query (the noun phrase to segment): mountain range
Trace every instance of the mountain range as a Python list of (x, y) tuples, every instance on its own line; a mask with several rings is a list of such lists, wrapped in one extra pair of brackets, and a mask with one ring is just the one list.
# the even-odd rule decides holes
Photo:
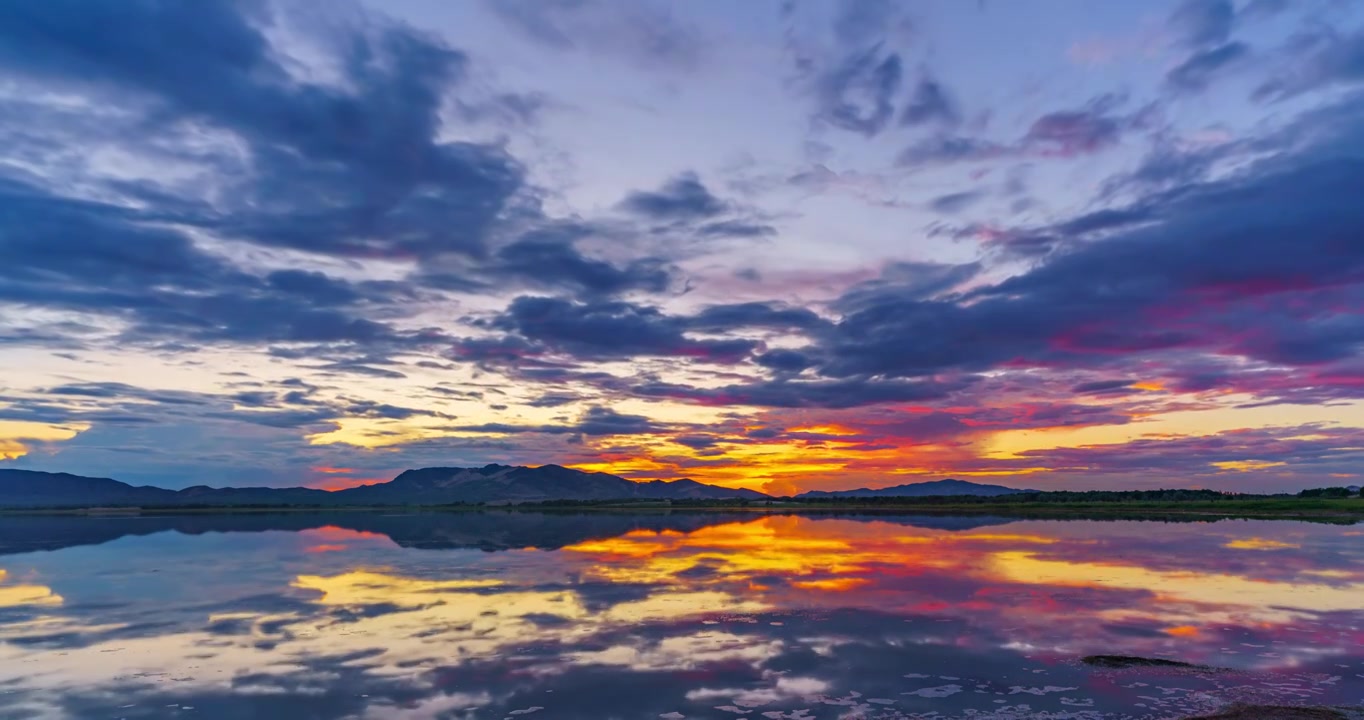
[[(436, 505), (462, 503), (508, 504), (549, 501), (769, 499), (768, 495), (753, 490), (724, 488), (689, 480), (635, 482), (611, 474), (586, 472), (556, 465), (533, 467), (490, 464), (479, 468), (438, 467), (406, 470), (391, 481), (332, 491), (304, 488), (234, 487), (214, 488), (200, 485), (176, 491), (152, 486), (134, 486), (114, 479), (0, 468), (0, 507), (82, 507), (282, 505), (348, 506), (365, 505)], [(803, 493), (800, 498), (953, 495), (996, 495), (1023, 491), (950, 479), (882, 489)]]
[(1017, 489), (1004, 486), (976, 483), (951, 479), (907, 484), (878, 489), (862, 488), (839, 491), (809, 491), (797, 496), (806, 499), (821, 498), (916, 497), (969, 495), (978, 496), (994, 496), (1024, 493), (1035, 493), (1040, 491), (1035, 490)]
[(432, 505), (462, 503), (515, 503), (554, 500), (592, 500), (761, 499), (768, 496), (752, 490), (723, 488), (688, 480), (636, 482), (604, 473), (591, 473), (555, 465), (531, 467), (492, 464), (478, 468), (426, 468), (405, 471), (390, 481), (335, 491), (306, 488), (231, 487), (217, 488), (198, 486), (177, 490), (148, 486), (133, 486), (113, 479), (21, 470), (0, 470), (0, 507), (64, 507), (219, 505)]

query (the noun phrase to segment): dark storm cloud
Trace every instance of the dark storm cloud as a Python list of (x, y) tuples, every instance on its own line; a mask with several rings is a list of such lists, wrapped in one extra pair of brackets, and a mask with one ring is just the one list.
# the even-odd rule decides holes
[(1036, 308), (1020, 303), (998, 302), (985, 307), (964, 307), (950, 300), (923, 300), (908, 298), (891, 289), (881, 295), (865, 294), (859, 307), (841, 320), (833, 337), (822, 344), (828, 358), (818, 371), (832, 377), (869, 376), (904, 377), (929, 375), (950, 370), (984, 370), (1008, 359), (1023, 345), (1032, 353), (1044, 346), (1056, 319), (1034, 315)]
[(778, 349), (761, 354), (754, 359), (756, 363), (773, 371), (796, 373), (814, 365), (815, 361), (804, 353), (794, 350)]
[(925, 76), (917, 84), (908, 102), (901, 112), (900, 121), (902, 125), (913, 126), (935, 123), (951, 126), (960, 122), (960, 113), (955, 103), (940, 82)]
[(646, 397), (667, 398), (711, 406), (744, 405), (781, 408), (812, 408), (839, 409), (891, 402), (922, 401), (941, 399), (964, 386), (966, 381), (952, 383), (894, 380), (871, 381), (855, 379), (812, 381), (776, 380), (732, 385), (716, 388), (701, 388), (661, 382), (645, 383), (632, 388), (633, 392)]
[(236, 393), (231, 395), (231, 399), (238, 404), (249, 407), (264, 407), (269, 405), (276, 401), (277, 397), (275, 393), (260, 391), (248, 391)]
[(891, 285), (856, 289), (856, 299), (834, 304), (846, 312), (835, 332), (820, 340), (821, 374), (833, 377), (903, 377), (985, 369), (1011, 362), (1103, 363), (1133, 353), (1181, 350), (1243, 356), (1267, 362), (1301, 365), (1344, 358), (1359, 351), (1364, 338), (1364, 319), (1358, 311), (1359, 284), (1364, 280), (1364, 245), (1354, 240), (1364, 232), (1364, 211), (1350, 190), (1364, 182), (1364, 134), (1357, 99), (1332, 110), (1320, 112), (1284, 134), (1304, 150), (1272, 157), (1239, 175), (1147, 197), (1127, 210), (1109, 211), (1059, 225), (1051, 234), (1104, 231), (1105, 241), (1077, 244), (1030, 271), (972, 291), (961, 299), (920, 299)]
[(776, 229), (769, 225), (739, 220), (726, 220), (703, 225), (698, 228), (698, 233), (704, 236), (747, 238), (753, 238), (768, 237), (777, 234)]
[(815, 104), (813, 120), (833, 127), (871, 137), (885, 129), (895, 114), (895, 102), (904, 76), (900, 54), (887, 48), (887, 34), (907, 29), (910, 23), (901, 16), (899, 4), (886, 0), (845, 0), (839, 4), (832, 28), (834, 48), (831, 56), (819, 59), (801, 56), (797, 60), (797, 69), (807, 82)]
[(482, 253), (484, 233), (521, 185), (521, 168), (499, 147), (436, 140), (442, 97), (462, 76), (466, 57), (426, 36), (398, 26), (351, 34), (340, 43), (347, 90), (293, 81), (258, 28), (274, 21), (261, 7), (213, 0), (187, 5), (153, 2), (93, 6), (71, 0), (11, 5), (0, 8), (0, 63), (13, 76), (102, 98), (121, 98), (144, 110), (159, 125), (199, 123), (228, 132), (246, 144), (250, 166), (217, 168), (234, 188), (217, 212), (198, 211), (178, 219), (262, 243), (339, 255), (427, 255), (440, 252)]
[(617, 301), (607, 301), (580, 303), (559, 298), (522, 296), (514, 300), (505, 312), (487, 324), (493, 329), (513, 332), (532, 343), (582, 359), (624, 359), (636, 356), (688, 357), (716, 362), (736, 362), (747, 356), (757, 347), (757, 342), (741, 339), (696, 339), (685, 336), (687, 319), (666, 315), (655, 308)]
[(1139, 197), (1149, 196), (1154, 193), (1191, 185), (1204, 179), (1214, 163), (1230, 153), (1234, 145), (1216, 145), (1209, 147), (1182, 147), (1168, 138), (1157, 137), (1151, 149), (1142, 160), (1135, 170), (1113, 176), (1103, 183), (1102, 194), (1106, 197), (1115, 197), (1127, 192)]
[(574, 403), (583, 400), (584, 396), (572, 393), (547, 393), (526, 403), (532, 407), (557, 407)]
[(639, 258), (620, 266), (583, 256), (570, 239), (542, 233), (528, 235), (498, 250), (493, 264), (485, 271), (519, 280), (530, 286), (565, 289), (585, 295), (613, 295), (633, 290), (656, 293), (665, 291), (673, 280), (673, 269), (665, 260), (658, 258)]
[(369, 296), (389, 292), (382, 284), (354, 285), (316, 273), (281, 271), (262, 279), (242, 272), (197, 248), (182, 232), (149, 221), (142, 213), (112, 205), (62, 198), (14, 181), (0, 180), (0, 201), (9, 211), (0, 215), (0, 292), (0, 300), (23, 305), (118, 314), (131, 324), (123, 333), (125, 340), (140, 342), (179, 340), (191, 342), (340, 341), (363, 343), (404, 341), (389, 325), (359, 318), (345, 309)]
[(887, 125), (894, 113), (894, 99), (900, 88), (903, 72), (900, 57), (896, 52), (883, 55), (880, 46), (869, 49), (856, 51), (822, 74), (816, 79), (815, 96), (817, 107), (817, 118), (835, 127), (869, 137), (879, 134)]
[(658, 191), (635, 191), (620, 202), (620, 208), (656, 221), (686, 221), (709, 218), (724, 212), (726, 208), (725, 204), (709, 191), (694, 173), (683, 173), (669, 180)]
[(660, 426), (650, 419), (644, 416), (624, 414), (602, 407), (589, 407), (575, 427), (584, 434), (588, 436), (638, 434), (660, 432)]
[(1125, 393), (1130, 391), (1133, 381), (1123, 380), (1106, 380), (1104, 381), (1095, 381), (1078, 384), (1072, 388), (1072, 391), (1078, 394), (1102, 394)]
[[(0, 329), (0, 346), (33, 346), (72, 351), (88, 349), (88, 345), (73, 337), (94, 332), (98, 330), (92, 326), (74, 322), (58, 322), (56, 323), (42, 323), (35, 327), (13, 328)], [(73, 352), (53, 352), (54, 357), (84, 362)]]
[(342, 360), (309, 367), (327, 376), (346, 375), (356, 375), (388, 379), (403, 379), (407, 377), (405, 373), (390, 369), (376, 366), (364, 360)]
[(1263, 99), (1279, 100), (1296, 96), (1319, 88), (1354, 85), (1364, 82), (1364, 31), (1342, 34), (1329, 29), (1303, 38), (1293, 49), (1281, 70), (1257, 89), (1256, 96)]
[(1200, 49), (1225, 43), (1230, 36), (1236, 16), (1236, 9), (1230, 0), (1184, 0), (1175, 10), (1169, 18), (1169, 26), (1185, 46), (1196, 49)]
[[(87, 126), (76, 114), (50, 111), (44, 122), (8, 136), (7, 155), (34, 154), (32, 164), (52, 167), (54, 177), (42, 180), (11, 167), (0, 180), (0, 237), (0, 302), (112, 315), (125, 321), (119, 340), (169, 349), (208, 343), (308, 343), (365, 346), (378, 353), (442, 342), (440, 333), (399, 331), (388, 320), (401, 315), (397, 302), (422, 298), (421, 289), (399, 282), (351, 282), (310, 270), (279, 269), (259, 278), (200, 248), (197, 233), (341, 256), (429, 258), (454, 253), (494, 265), (497, 274), (538, 278), (546, 287), (570, 286), (585, 294), (658, 288), (667, 270), (644, 260), (620, 268), (578, 256), (570, 245), (514, 243), (489, 260), (485, 236), (521, 186), (520, 168), (500, 147), (439, 141), (439, 111), (448, 91), (459, 86), (465, 63), (463, 55), (424, 35), (394, 24), (336, 32), (330, 39), (343, 76), (338, 87), (295, 80), (260, 30), (278, 21), (260, 6), (207, 0), (190, 8), (172, 3), (134, 2), (115, 7), (59, 1), (37, 5), (0, 7), (0, 55), (6, 76), (18, 85), (72, 93), (92, 105), (113, 104), (124, 111), (105, 126)], [(96, 178), (65, 178), (61, 164), (46, 163), (54, 146), (79, 146), (84, 131), (155, 161), (189, 164), (223, 184), (212, 189), (197, 181), (171, 186)], [(100, 201), (61, 195), (73, 187), (93, 187)], [(533, 207), (519, 209), (522, 219), (539, 220)], [(364, 369), (332, 357), (337, 370)], [(220, 197), (212, 206), (197, 197)]]
[[(62, 115), (22, 136), (31, 146), (10, 145), (9, 153), (79, 141), (63, 134), (86, 130), (136, 151), (208, 168), (225, 183), (216, 207), (176, 193), (209, 192), (195, 184), (173, 189), (148, 182), (107, 181), (102, 202), (59, 196), (36, 178), (0, 177), (0, 237), (0, 302), (117, 316), (125, 321), (119, 340), (167, 349), (217, 343), (276, 344), (271, 354), (324, 361), (316, 370), (390, 378), (406, 377), (382, 361), (385, 354), (449, 342), (437, 331), (399, 331), (389, 321), (403, 314), (399, 301), (429, 299), (425, 288), (495, 293), (509, 286), (561, 290), (585, 297), (666, 290), (673, 276), (666, 260), (644, 257), (617, 264), (586, 256), (574, 244), (594, 228), (548, 223), (531, 204), (511, 211), (531, 230), (492, 251), (485, 238), (521, 186), (521, 168), (498, 146), (439, 141), (441, 103), (461, 82), (466, 58), (432, 38), (397, 25), (339, 31), (328, 46), (338, 50), (344, 88), (305, 83), (292, 77), (260, 29), (278, 21), (261, 7), (210, 0), (190, 10), (171, 3), (135, 2), (115, 10), (59, 1), (34, 7), (0, 7), (0, 53), (7, 74), (18, 81), (75, 92), (93, 102), (119, 102), (137, 120), (87, 128)], [(202, 249), (190, 236), (205, 230), (220, 236), (340, 256), (418, 259), (417, 285), (383, 281), (351, 282), (308, 269), (279, 269), (259, 278)], [(724, 204), (702, 188), (699, 195), (645, 198), (640, 206), (697, 218), (713, 216)], [(247, 162), (229, 162), (224, 152), (201, 152), (185, 128), (222, 131), (239, 143)], [(714, 227), (713, 233), (757, 234), (759, 226)], [(689, 191), (685, 176), (666, 189)], [(443, 259), (464, 257), (447, 273)], [(359, 357), (346, 346), (367, 348)]]
[(421, 343), (433, 342), (439, 339), (398, 333), (388, 324), (369, 320), (339, 309), (301, 306), (294, 299), (272, 295), (249, 297), (233, 294), (224, 294), (207, 297), (177, 297), (143, 312), (148, 324), (139, 328), (137, 332), (145, 337), (154, 337), (167, 333), (192, 340), (251, 343), (259, 342), (350, 343), (365, 345)]
[(1155, 209), (1147, 203), (1142, 205), (1119, 208), (1109, 208), (1088, 213), (1063, 222), (1055, 226), (1055, 233), (1065, 237), (1071, 237), (1128, 228), (1135, 225), (1156, 220)]
[(319, 272), (298, 270), (282, 270), (271, 272), (266, 278), (267, 284), (274, 289), (286, 294), (311, 298), (326, 304), (345, 304), (357, 301), (360, 297), (348, 283), (339, 282)]
[(566, 425), (522, 425), (506, 423), (490, 423), (452, 428), (458, 431), (503, 434), (520, 434), (529, 433), (583, 435), (591, 437), (666, 433), (672, 426), (658, 424), (644, 416), (625, 414), (600, 406), (593, 406), (586, 409), (577, 422)]
[(541, 116), (552, 104), (551, 100), (542, 93), (508, 93), (499, 93), (484, 101), (478, 102), (458, 101), (456, 106), (462, 118), (469, 122), (487, 122), (502, 125), (535, 125)]
[(1009, 157), (1032, 156), (1070, 157), (1096, 153), (1118, 143), (1125, 133), (1141, 127), (1148, 121), (1144, 109), (1128, 115), (1115, 112), (1124, 99), (1114, 95), (1100, 95), (1081, 108), (1052, 111), (1037, 117), (1023, 136), (1012, 142), (1004, 142), (943, 132), (917, 141), (902, 150), (896, 158), (896, 165), (908, 168), (920, 168)]
[(412, 408), (403, 408), (397, 405), (391, 405), (386, 402), (377, 402), (365, 400), (357, 400), (343, 406), (346, 415), (360, 417), (378, 417), (389, 420), (403, 420), (422, 415), (428, 415), (438, 417), (446, 417), (442, 413), (426, 412)]
[(712, 435), (682, 435), (671, 438), (671, 441), (684, 446), (699, 450), (703, 450), (714, 446), (723, 439)]
[[(74, 299), (97, 288), (132, 292), (150, 285), (167, 285), (196, 290), (248, 284), (255, 280), (197, 249), (182, 233), (146, 222), (138, 213), (122, 207), (54, 196), (41, 189), (12, 179), (0, 178), (0, 203), (7, 211), (0, 215), (0, 230), (6, 241), (0, 244), (0, 276), (14, 284), (8, 294), (52, 292)], [(54, 276), (63, 282), (49, 283)]]
[(928, 207), (937, 212), (947, 214), (954, 214), (966, 209), (983, 198), (984, 193), (980, 191), (964, 191), (940, 196), (931, 200)]
[(1094, 108), (1078, 111), (1065, 111), (1050, 113), (1038, 118), (1031, 126), (1023, 140), (1025, 144), (1039, 146), (1046, 152), (1068, 155), (1092, 153), (1116, 142), (1121, 134), (1122, 126), (1120, 120), (1099, 109)]
[(452, 358), (490, 366), (513, 363), (521, 359), (541, 354), (543, 350), (535, 344), (517, 336), (504, 336), (496, 338), (464, 338), (455, 343), (451, 351)]
[(875, 304), (888, 295), (892, 295), (906, 299), (923, 299), (949, 292), (972, 279), (983, 269), (979, 263), (952, 264), (913, 262), (896, 262), (883, 267), (880, 278), (859, 283), (848, 289), (833, 305), (834, 309), (846, 315), (868, 304)]
[(426, 416), (448, 419), (454, 417), (444, 413), (367, 400), (320, 394), (315, 387), (296, 391), (290, 383), (271, 384), (260, 390), (221, 393), (157, 390), (116, 382), (87, 382), (50, 386), (28, 396), (20, 395), (0, 397), (8, 406), (5, 418), (57, 423), (85, 422), (107, 425), (158, 425), (170, 427), (209, 421), (228, 421), (273, 428), (290, 429), (313, 426), (341, 417), (361, 417), (381, 419), (403, 419)]
[[(521, 297), (494, 319), (475, 321), (476, 326), (512, 333), (497, 339), (469, 339), (456, 344), (453, 356), (492, 367), (517, 369), (517, 377), (530, 382), (583, 382), (609, 393), (654, 395), (677, 392), (679, 397), (712, 403), (726, 395), (700, 391), (693, 397), (685, 387), (657, 384), (635, 387), (608, 373), (589, 373), (547, 360), (554, 355), (569, 355), (574, 361), (623, 360), (638, 357), (688, 358), (731, 365), (750, 357), (763, 346), (757, 341), (730, 336), (717, 339), (688, 337), (688, 331), (725, 336), (737, 331), (758, 330), (816, 335), (830, 331), (834, 325), (809, 309), (776, 303), (743, 303), (705, 307), (693, 316), (670, 316), (650, 307), (621, 302), (577, 303), (557, 298)], [(859, 386), (831, 387), (808, 385), (787, 389), (756, 385), (729, 388), (758, 404), (797, 407), (815, 403), (836, 406), (842, 401), (820, 395), (833, 395), (848, 389), (852, 404), (861, 404), (871, 391), (858, 398)], [(756, 357), (758, 365), (786, 375), (817, 363), (800, 352), (779, 350)], [(912, 388), (888, 388), (887, 393), (918, 396), (926, 392), (923, 385)], [(804, 399), (803, 394), (815, 395), (815, 399)]]
[(498, 294), (513, 290), (533, 290), (556, 291), (585, 298), (612, 296), (632, 292), (663, 293), (678, 282), (678, 269), (671, 260), (664, 256), (646, 255), (622, 261), (612, 261), (590, 256), (578, 247), (578, 241), (593, 236), (600, 229), (593, 226), (547, 222), (542, 226), (527, 232), (517, 239), (500, 247), (488, 257), (476, 260), (447, 257), (426, 262), (409, 279), (424, 287), (470, 294)]
[(755, 328), (775, 330), (792, 330), (815, 331), (829, 326), (829, 322), (807, 308), (772, 302), (751, 302), (708, 306), (686, 320), (686, 325), (691, 329), (714, 332), (722, 332), (745, 328)]
[(1232, 42), (1196, 53), (1167, 73), (1166, 79), (1169, 84), (1183, 90), (1201, 90), (1207, 87), (1216, 76), (1249, 54), (1249, 47), (1243, 43)]
[(985, 139), (950, 135), (936, 135), (916, 142), (903, 150), (897, 157), (896, 163), (903, 167), (928, 166), (989, 159), (1014, 152), (1010, 148)]
[(1359, 448), (1364, 435), (1356, 428), (1336, 428), (1308, 425), (1304, 426), (1236, 430), (1213, 435), (1170, 438), (1145, 438), (1117, 444), (1025, 451), (1020, 454), (1032, 462), (1045, 463), (1048, 467), (1081, 470), (1092, 473), (1120, 473), (1184, 471), (1202, 464), (1213, 470), (1212, 463), (1247, 462), (1287, 463), (1298, 469), (1352, 467), (1361, 460)]
[(73, 397), (134, 400), (158, 404), (179, 405), (202, 405), (208, 402), (204, 397), (190, 393), (180, 392), (150, 391), (131, 385), (115, 382), (89, 382), (87, 383), (74, 383), (51, 387), (44, 391), (49, 395)]

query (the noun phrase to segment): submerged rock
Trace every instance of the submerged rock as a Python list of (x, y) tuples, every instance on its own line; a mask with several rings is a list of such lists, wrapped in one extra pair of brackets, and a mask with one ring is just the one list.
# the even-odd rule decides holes
[(1112, 669), (1150, 667), (1200, 669), (1204, 670), (1212, 668), (1206, 666), (1171, 660), (1133, 656), (1115, 655), (1093, 655), (1082, 657), (1081, 662), (1087, 665)]

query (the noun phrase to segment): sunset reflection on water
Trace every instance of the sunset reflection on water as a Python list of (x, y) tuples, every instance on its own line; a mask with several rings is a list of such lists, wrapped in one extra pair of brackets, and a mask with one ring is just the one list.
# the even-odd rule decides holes
[[(428, 514), (404, 516), (339, 513), (228, 518), (5, 518), (0, 549), (0, 718), (175, 717), (656, 718), (1174, 717), (1244, 698), (1293, 703), (1364, 703), (1364, 546), (1350, 527), (1283, 522), (1153, 523), (877, 516)], [(1212, 670), (1095, 670), (1077, 661), (1091, 653), (1166, 658), (1218, 668)]]

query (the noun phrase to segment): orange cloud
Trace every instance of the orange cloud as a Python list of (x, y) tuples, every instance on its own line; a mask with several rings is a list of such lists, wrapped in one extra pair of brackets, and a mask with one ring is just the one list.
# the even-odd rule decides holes
[(831, 579), (800, 581), (794, 581), (790, 583), (793, 587), (804, 589), (841, 592), (856, 589), (869, 585), (872, 581), (867, 578), (832, 578)]
[(311, 468), (312, 472), (320, 474), (304, 483), (305, 487), (333, 492), (360, 486), (388, 482), (392, 478), (380, 477), (347, 477), (346, 474), (358, 471), (347, 468), (340, 468), (325, 466)]
[(388, 482), (391, 478), (350, 478), (330, 477), (324, 479), (308, 482), (307, 487), (324, 490), (331, 492), (367, 485)]
[(58, 442), (69, 440), (89, 428), (89, 423), (79, 423), (68, 425), (61, 425), (15, 420), (0, 420), (0, 460), (8, 460), (17, 459), (30, 453), (30, 445), (23, 441)]

